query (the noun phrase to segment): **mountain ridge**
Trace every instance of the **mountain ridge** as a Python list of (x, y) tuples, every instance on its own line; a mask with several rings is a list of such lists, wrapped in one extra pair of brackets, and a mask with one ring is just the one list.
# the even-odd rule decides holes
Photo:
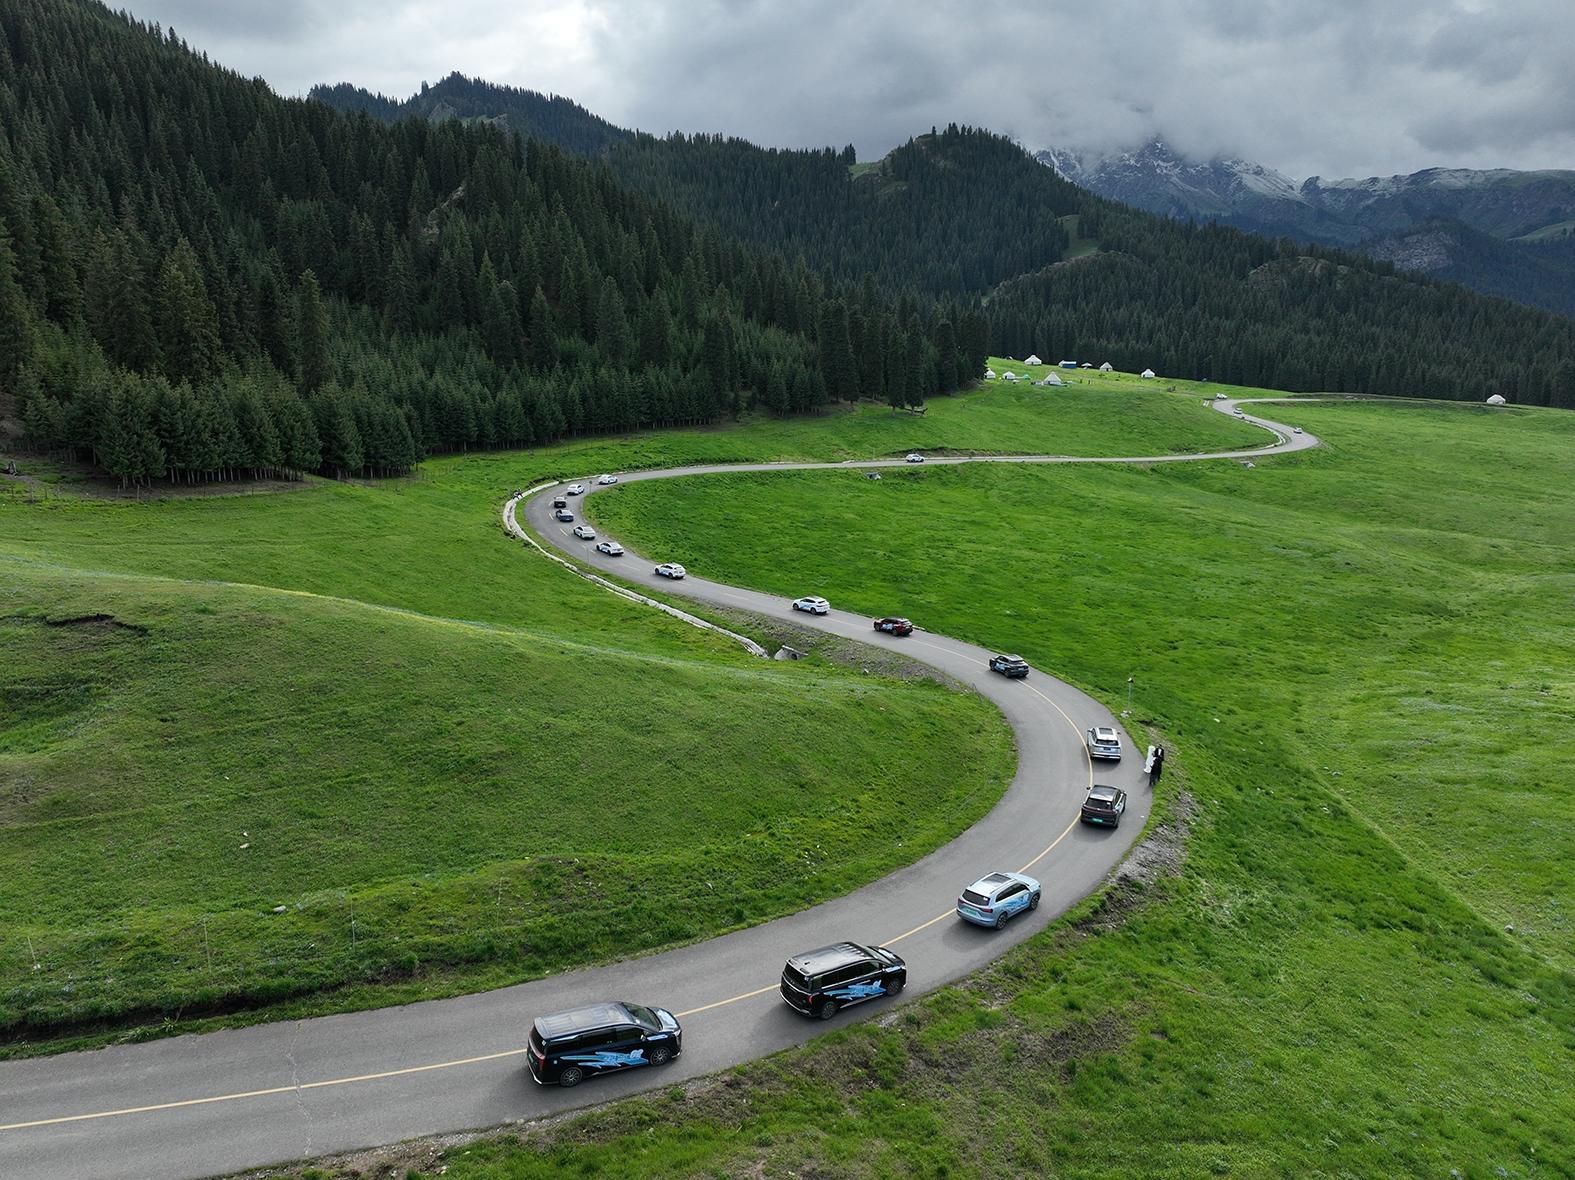
[[(1168, 218), (1108, 199), (1057, 176), (1011, 139), (977, 128), (949, 125), (916, 135), (874, 164), (857, 162), (852, 148), (765, 148), (736, 137), (700, 133), (634, 134), (597, 154), (620, 184), (736, 239), (769, 249), (843, 282), (959, 302), (986, 312), (989, 348), (1001, 355), (1051, 351), (1067, 357), (1100, 354), (1119, 366), (1279, 388), (1474, 398), (1482, 384), (1469, 371), (1482, 354), (1522, 359), (1499, 367), (1494, 389), (1512, 400), (1560, 405), (1575, 401), (1559, 363), (1571, 350), (1572, 321), (1503, 300), (1504, 293), (1524, 297), (1513, 270), (1498, 266), (1491, 298), (1339, 247), (1296, 245), (1291, 225), (1253, 236), (1210, 219)], [(1287, 178), (1243, 165), (1231, 172), (1238, 189), (1265, 202), (1296, 187)], [(518, 91), (472, 81), (475, 118), (508, 116)], [(1459, 250), (1442, 279), (1480, 265), (1480, 250)], [(1279, 260), (1268, 272), (1284, 281), (1252, 281), (1253, 271)], [(1084, 266), (1057, 266), (1073, 254), (1093, 250)], [(1430, 243), (1416, 242), (1401, 257), (1406, 262)], [(868, 357), (872, 380), (880, 358)]]
[[(1179, 220), (1215, 221), (1251, 232), (1358, 250), (1403, 267), (1568, 315), (1575, 315), (1575, 254), (1547, 247), (1575, 236), (1575, 170), (1470, 169), (1435, 167), (1401, 175), (1329, 179), (1313, 176), (1299, 182), (1265, 165), (1226, 155), (1199, 162), (1179, 154), (1160, 138), (1131, 151), (1095, 154), (1048, 147), (1034, 157), (1061, 177), (1108, 198)], [(1438, 248), (1421, 252), (1414, 248), (1418, 234), (1426, 231)]]

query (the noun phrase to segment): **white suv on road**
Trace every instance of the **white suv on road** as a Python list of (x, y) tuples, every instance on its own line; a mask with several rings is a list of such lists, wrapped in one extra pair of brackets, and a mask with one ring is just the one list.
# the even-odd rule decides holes
[(1093, 758), (1119, 761), (1122, 756), (1122, 747), (1119, 733), (1113, 726), (1092, 726), (1087, 732), (1087, 744), (1089, 755)]

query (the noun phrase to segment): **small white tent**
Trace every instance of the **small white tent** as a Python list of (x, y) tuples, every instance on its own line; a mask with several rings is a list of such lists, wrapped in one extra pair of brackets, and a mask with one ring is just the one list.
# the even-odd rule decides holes
[(1155, 372), (1151, 369), (1144, 369), (1140, 375), (1143, 379), (1152, 379), (1156, 377)]
[(984, 373), (984, 378), (990, 380), (996, 379), (997, 375), (993, 369), (987, 368)]
[(1065, 384), (1057, 372), (1051, 371), (1040, 384), (1047, 386), (1052, 386), (1061, 387)]
[(1109, 361), (1102, 363), (1099, 367), (1100, 372), (1109, 373), (1114, 371), (1113, 366)]
[(1003, 374), (1003, 379), (1010, 382), (1014, 382), (1018, 380), (1017, 376), (1014, 372), (1008, 371)]
[(1043, 363), (1037, 355), (1031, 355), (1022, 362), (1026, 365), (1036, 366)]
[(1487, 405), (1497, 406), (1507, 404), (1505, 398), (1501, 395), (1495, 394), (1488, 397), (1486, 400)]

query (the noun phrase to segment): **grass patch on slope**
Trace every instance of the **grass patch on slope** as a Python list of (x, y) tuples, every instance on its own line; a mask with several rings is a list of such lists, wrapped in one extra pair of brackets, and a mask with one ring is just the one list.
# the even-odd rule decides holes
[[(566, 949), (544, 932), (468, 938), (455, 932), (483, 922), (486, 865), (517, 882), (522, 823), (539, 830), (550, 792), (542, 785), (523, 819), (503, 784), (520, 777), (515, 758), (546, 759), (558, 769), (544, 777), (573, 808), (599, 806), (563, 777), (578, 759), (594, 776), (601, 741), (624, 742), (642, 787), (667, 750), (707, 739), (755, 773), (736, 735), (774, 733), (750, 720), (749, 692), (708, 701), (698, 687), (716, 671), (755, 666), (727, 643), (596, 590), (503, 538), (496, 509), (510, 491), (553, 476), (702, 461), (869, 457), (923, 448), (1095, 453), (1261, 441), (1264, 433), (1157, 390), (1106, 384), (1102, 392), (990, 388), (936, 401), (923, 419), (868, 405), (825, 417), (578, 442), (531, 453), (461, 455), (425, 464), (417, 478), (373, 484), (324, 483), (289, 493), (141, 500), (90, 499), (61, 488), (0, 481), (0, 610), (18, 616), (61, 611), (159, 617), (164, 643), (121, 649), (99, 678), (122, 686), (83, 715), (34, 716), (78, 692), (85, 656), (33, 621), (8, 629), (0, 781), (29, 781), (24, 811), (0, 794), (0, 862), (19, 869), (0, 878), (0, 914), (16, 923), (0, 955), (0, 1024), (37, 1030), (76, 1022), (137, 1023), (152, 1014), (287, 1002), (295, 1014), (505, 983), (546, 968), (628, 953), (758, 918), (849, 888), (913, 858), (971, 822), (1006, 780), (1003, 723), (975, 702), (942, 704), (928, 750), (963, 749), (955, 796), (914, 797), (914, 833), (879, 861), (859, 859), (856, 824), (836, 872), (808, 873), (788, 891), (767, 886), (781, 865), (765, 857), (760, 895), (743, 916), (711, 913), (666, 924), (632, 912), (607, 917), (602, 940)], [(229, 828), (200, 827), (173, 853), (151, 818), (186, 800), (213, 822), (235, 793), (304, 800), (333, 786), (349, 810), (314, 805), (294, 833), (302, 848), (260, 881), (214, 858), (238, 844)], [(346, 818), (450, 790), (463, 794), (455, 812), (469, 827), (452, 863), (437, 864), (406, 826), (385, 852), (339, 854)], [(642, 669), (647, 714), (604, 719), (584, 687), (624, 664)], [(297, 628), (332, 655), (334, 694), (292, 696), (291, 685), (320, 682), (308, 647), (258, 655)], [(100, 869), (77, 853), (99, 841), (109, 798), (131, 791), (124, 841)], [(796, 702), (815, 689), (792, 673), (772, 669), (753, 691)], [(458, 634), (494, 693), (479, 693), (443, 653)], [(539, 643), (552, 675), (504, 674), (520, 643)], [(228, 623), (189, 643), (197, 604), (223, 599)], [(196, 843), (210, 850), (191, 862), (226, 870), (176, 905)], [(80, 902), (52, 898), (55, 858), (83, 874)], [(853, 745), (875, 760), (892, 732), (873, 717)], [(883, 763), (852, 760), (839, 782), (888, 782)], [(189, 699), (164, 722), (145, 711), (153, 699)], [(799, 805), (768, 785), (762, 794), (782, 820)], [(431, 874), (450, 883), (411, 900), (408, 887)], [(455, 619), (513, 631), (513, 639), (453, 627)], [(366, 604), (431, 616), (428, 624), (369, 611)], [(754, 847), (741, 836), (717, 855), (738, 860)], [(36, 685), (56, 683), (66, 695), (39, 706)], [(217, 696), (204, 686), (218, 675), (244, 678)], [(246, 597), (277, 589), (319, 596), (284, 600)], [(514, 740), (497, 729), (497, 716), (520, 717)], [(665, 690), (682, 698), (673, 711), (655, 706)], [(49, 466), (23, 458), (23, 473), (49, 475)], [(270, 619), (263, 640), (241, 621)], [(672, 881), (694, 873), (661, 860)], [(151, 906), (128, 918), (140, 890)], [(260, 913), (287, 903), (288, 921)], [(588, 837), (570, 855), (597, 854)], [(835, 725), (807, 739), (830, 744)], [(323, 889), (342, 893), (332, 914)], [(102, 825), (79, 842), (79, 825)], [(816, 674), (847, 686), (837, 670)]]
[(11, 1036), (249, 1008), (327, 991), (424, 977), (437, 990), (507, 981), (687, 940), (792, 910), (876, 876), (945, 840), (990, 807), (1011, 772), (1010, 748), (997, 715), (981, 698), (829, 668), (639, 652), (639, 635), (569, 637), (421, 618), (344, 602), (231, 587), (11, 567), (0, 624), (0, 1026)]
[(1245, 470), (1229, 463), (1131, 468), (932, 469), (871, 483), (833, 473), (696, 479), (679, 501), (637, 484), (598, 499), (598, 516), (630, 540), (660, 547), (705, 574), (784, 593), (812, 589), (853, 611), (903, 610), (925, 625), (1022, 653), (1117, 703), (1135, 674), (1137, 718), (1163, 732), (1175, 753), (1165, 807), (1183, 785), (1193, 803), (1188, 851), (1179, 876), (1090, 903), (968, 984), (727, 1076), (709, 1090), (624, 1102), (585, 1119), (449, 1153), (448, 1177), (531, 1177), (595, 1168), (602, 1175), (1366, 1175), (1565, 1176), (1575, 1169), (1575, 1094), (1566, 1081), (1575, 1038), (1575, 940), (1568, 915), (1575, 834), (1575, 640), (1567, 613), (1575, 581), (1575, 494), (1562, 476), (1575, 443), (1575, 418), (1553, 412), (1490, 415), (1459, 407), (1338, 404), (1296, 410), (1331, 446)]

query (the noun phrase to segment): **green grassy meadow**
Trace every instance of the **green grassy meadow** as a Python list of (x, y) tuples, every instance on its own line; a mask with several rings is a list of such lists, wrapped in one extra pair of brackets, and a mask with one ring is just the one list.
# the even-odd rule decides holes
[[(686, 657), (641, 649), (639, 630), (581, 638), (404, 615), (345, 602), (220, 585), (13, 569), (0, 630), (0, 823), (0, 1018), (12, 1038), (32, 1038), (297, 1001), (292, 1011), (375, 1001), (379, 983), (421, 995), (494, 984), (687, 940), (811, 904), (942, 842), (987, 809), (1011, 773), (1010, 743), (990, 706), (932, 684), (879, 680), (828, 667), (796, 669), (717, 654)], [(867, 788), (847, 790), (849, 767)]]
[[(1011, 776), (1010, 735), (986, 703), (928, 684), (873, 679), (829, 664), (763, 665), (720, 640), (594, 589), (504, 537), (496, 511), (511, 490), (547, 478), (676, 462), (865, 456), (925, 447), (1006, 451), (1062, 445), (1113, 454), (1139, 441), (1147, 418), (1176, 446), (1217, 446), (1245, 428), (1157, 391), (1135, 398), (1092, 393), (1051, 403), (1005, 386), (937, 401), (923, 419), (866, 405), (818, 419), (588, 441), (532, 452), (435, 459), (414, 479), (365, 484), (317, 482), (291, 492), (141, 499), (94, 499), (69, 475), (23, 456), (24, 482), (0, 482), (0, 1032), (14, 1053), (237, 1020), (375, 1004), (496, 985), (749, 924), (849, 889), (921, 855), (982, 815)], [(636, 884), (609, 905), (606, 882)], [(732, 905), (711, 902), (721, 874)], [(103, 614), (115, 621), (50, 625)]]
[(709, 1176), (1566, 1176), (1575, 1170), (1575, 933), (1569, 920), (1575, 845), (1575, 634), (1569, 625), (1575, 566), (1575, 417), (1554, 412), (1491, 413), (1465, 406), (1298, 404), (1294, 415), (1329, 446), (1245, 469), (1229, 462), (1130, 468), (941, 468), (903, 473), (874, 484), (838, 472), (702, 477), (673, 497), (654, 485), (627, 485), (593, 504), (599, 524), (717, 577), (784, 593), (820, 592), (853, 611), (901, 610), (925, 625), (1022, 653), (1118, 704), (1132, 674), (1137, 721), (1168, 742), (1174, 756), (1161, 793), (1167, 826), (1189, 829), (1180, 872), (1106, 892), (969, 982), (714, 1081), (444, 1153), (445, 1174), (470, 1180), (571, 1174)]

